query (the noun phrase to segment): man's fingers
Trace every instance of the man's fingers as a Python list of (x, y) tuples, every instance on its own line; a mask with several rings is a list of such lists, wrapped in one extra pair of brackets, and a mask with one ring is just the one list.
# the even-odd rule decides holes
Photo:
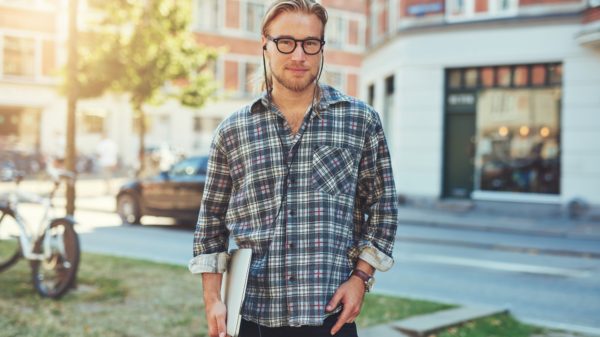
[(342, 295), (340, 291), (339, 292), (339, 288), (334, 294), (332, 298), (328, 304), (326, 308), (326, 311), (331, 311), (335, 309), (338, 305), (342, 297)]
[(226, 320), (225, 315), (220, 315), (216, 318), (217, 320), (218, 337), (226, 337)]
[(332, 327), (331, 334), (333, 335), (337, 333), (343, 326), (346, 323), (352, 318), (352, 309), (348, 306), (344, 305), (344, 307), (336, 322), (336, 324)]

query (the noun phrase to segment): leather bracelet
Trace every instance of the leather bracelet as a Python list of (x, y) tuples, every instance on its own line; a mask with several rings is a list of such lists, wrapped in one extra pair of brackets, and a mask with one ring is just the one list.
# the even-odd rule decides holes
[(368, 282), (372, 276), (361, 270), (356, 268), (355, 270), (354, 268), (351, 274), (352, 275), (359, 277), (363, 282)]
[(372, 286), (374, 282), (374, 279), (372, 275), (370, 275), (363, 271), (357, 268), (356, 268), (350, 273), (350, 277), (355, 276), (362, 280), (365, 287), (366, 292), (370, 292)]

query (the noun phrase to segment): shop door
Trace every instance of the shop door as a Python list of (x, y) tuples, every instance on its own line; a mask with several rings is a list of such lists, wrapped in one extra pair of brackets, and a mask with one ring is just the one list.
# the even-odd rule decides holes
[(469, 104), (473, 109), (466, 109), (465, 105), (458, 109), (447, 106), (446, 115), (446, 125), (444, 139), (444, 173), (443, 196), (447, 198), (470, 198), (472, 192), (474, 188), (474, 166), (476, 117), (474, 104)]

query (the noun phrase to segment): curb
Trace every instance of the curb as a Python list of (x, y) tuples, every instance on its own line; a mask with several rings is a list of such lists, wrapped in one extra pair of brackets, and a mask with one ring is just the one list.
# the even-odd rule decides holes
[(406, 319), (361, 330), (359, 335), (363, 337), (420, 337), (427, 336), (438, 331), (462, 324), (470, 321), (508, 312), (508, 310), (503, 308), (496, 308), (481, 306), (468, 306), (439, 311), (432, 313), (410, 317)]
[(557, 231), (526, 229), (518, 229), (510, 227), (486, 226), (487, 225), (469, 224), (459, 223), (452, 221), (430, 220), (423, 220), (411, 218), (398, 218), (399, 223), (405, 223), (423, 226), (440, 228), (463, 229), (473, 230), (485, 232), (489, 232), (511, 234), (518, 234), (559, 238), (569, 238), (589, 240), (600, 240), (600, 234), (586, 234), (570, 233), (563, 231)]

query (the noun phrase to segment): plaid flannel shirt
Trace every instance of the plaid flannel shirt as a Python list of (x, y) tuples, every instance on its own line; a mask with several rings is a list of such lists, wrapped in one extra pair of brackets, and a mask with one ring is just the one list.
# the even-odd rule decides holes
[(379, 116), (371, 107), (328, 86), (321, 85), (322, 95), (318, 114), (310, 108), (297, 134), (293, 134), (282, 113), (273, 105), (269, 112), (266, 95), (231, 115), (216, 130), (209, 156), (208, 174), (194, 237), (193, 256), (188, 267), (192, 273), (225, 272), (228, 260), (228, 242), (230, 234), (240, 248), (252, 248), (253, 254), (242, 316), (246, 319), (268, 327), (320, 325), (329, 314), (324, 308), (339, 286), (346, 281), (358, 258), (362, 259), (380, 271), (387, 271), (393, 264), (392, 253), (397, 223), (397, 208), (390, 156)]

